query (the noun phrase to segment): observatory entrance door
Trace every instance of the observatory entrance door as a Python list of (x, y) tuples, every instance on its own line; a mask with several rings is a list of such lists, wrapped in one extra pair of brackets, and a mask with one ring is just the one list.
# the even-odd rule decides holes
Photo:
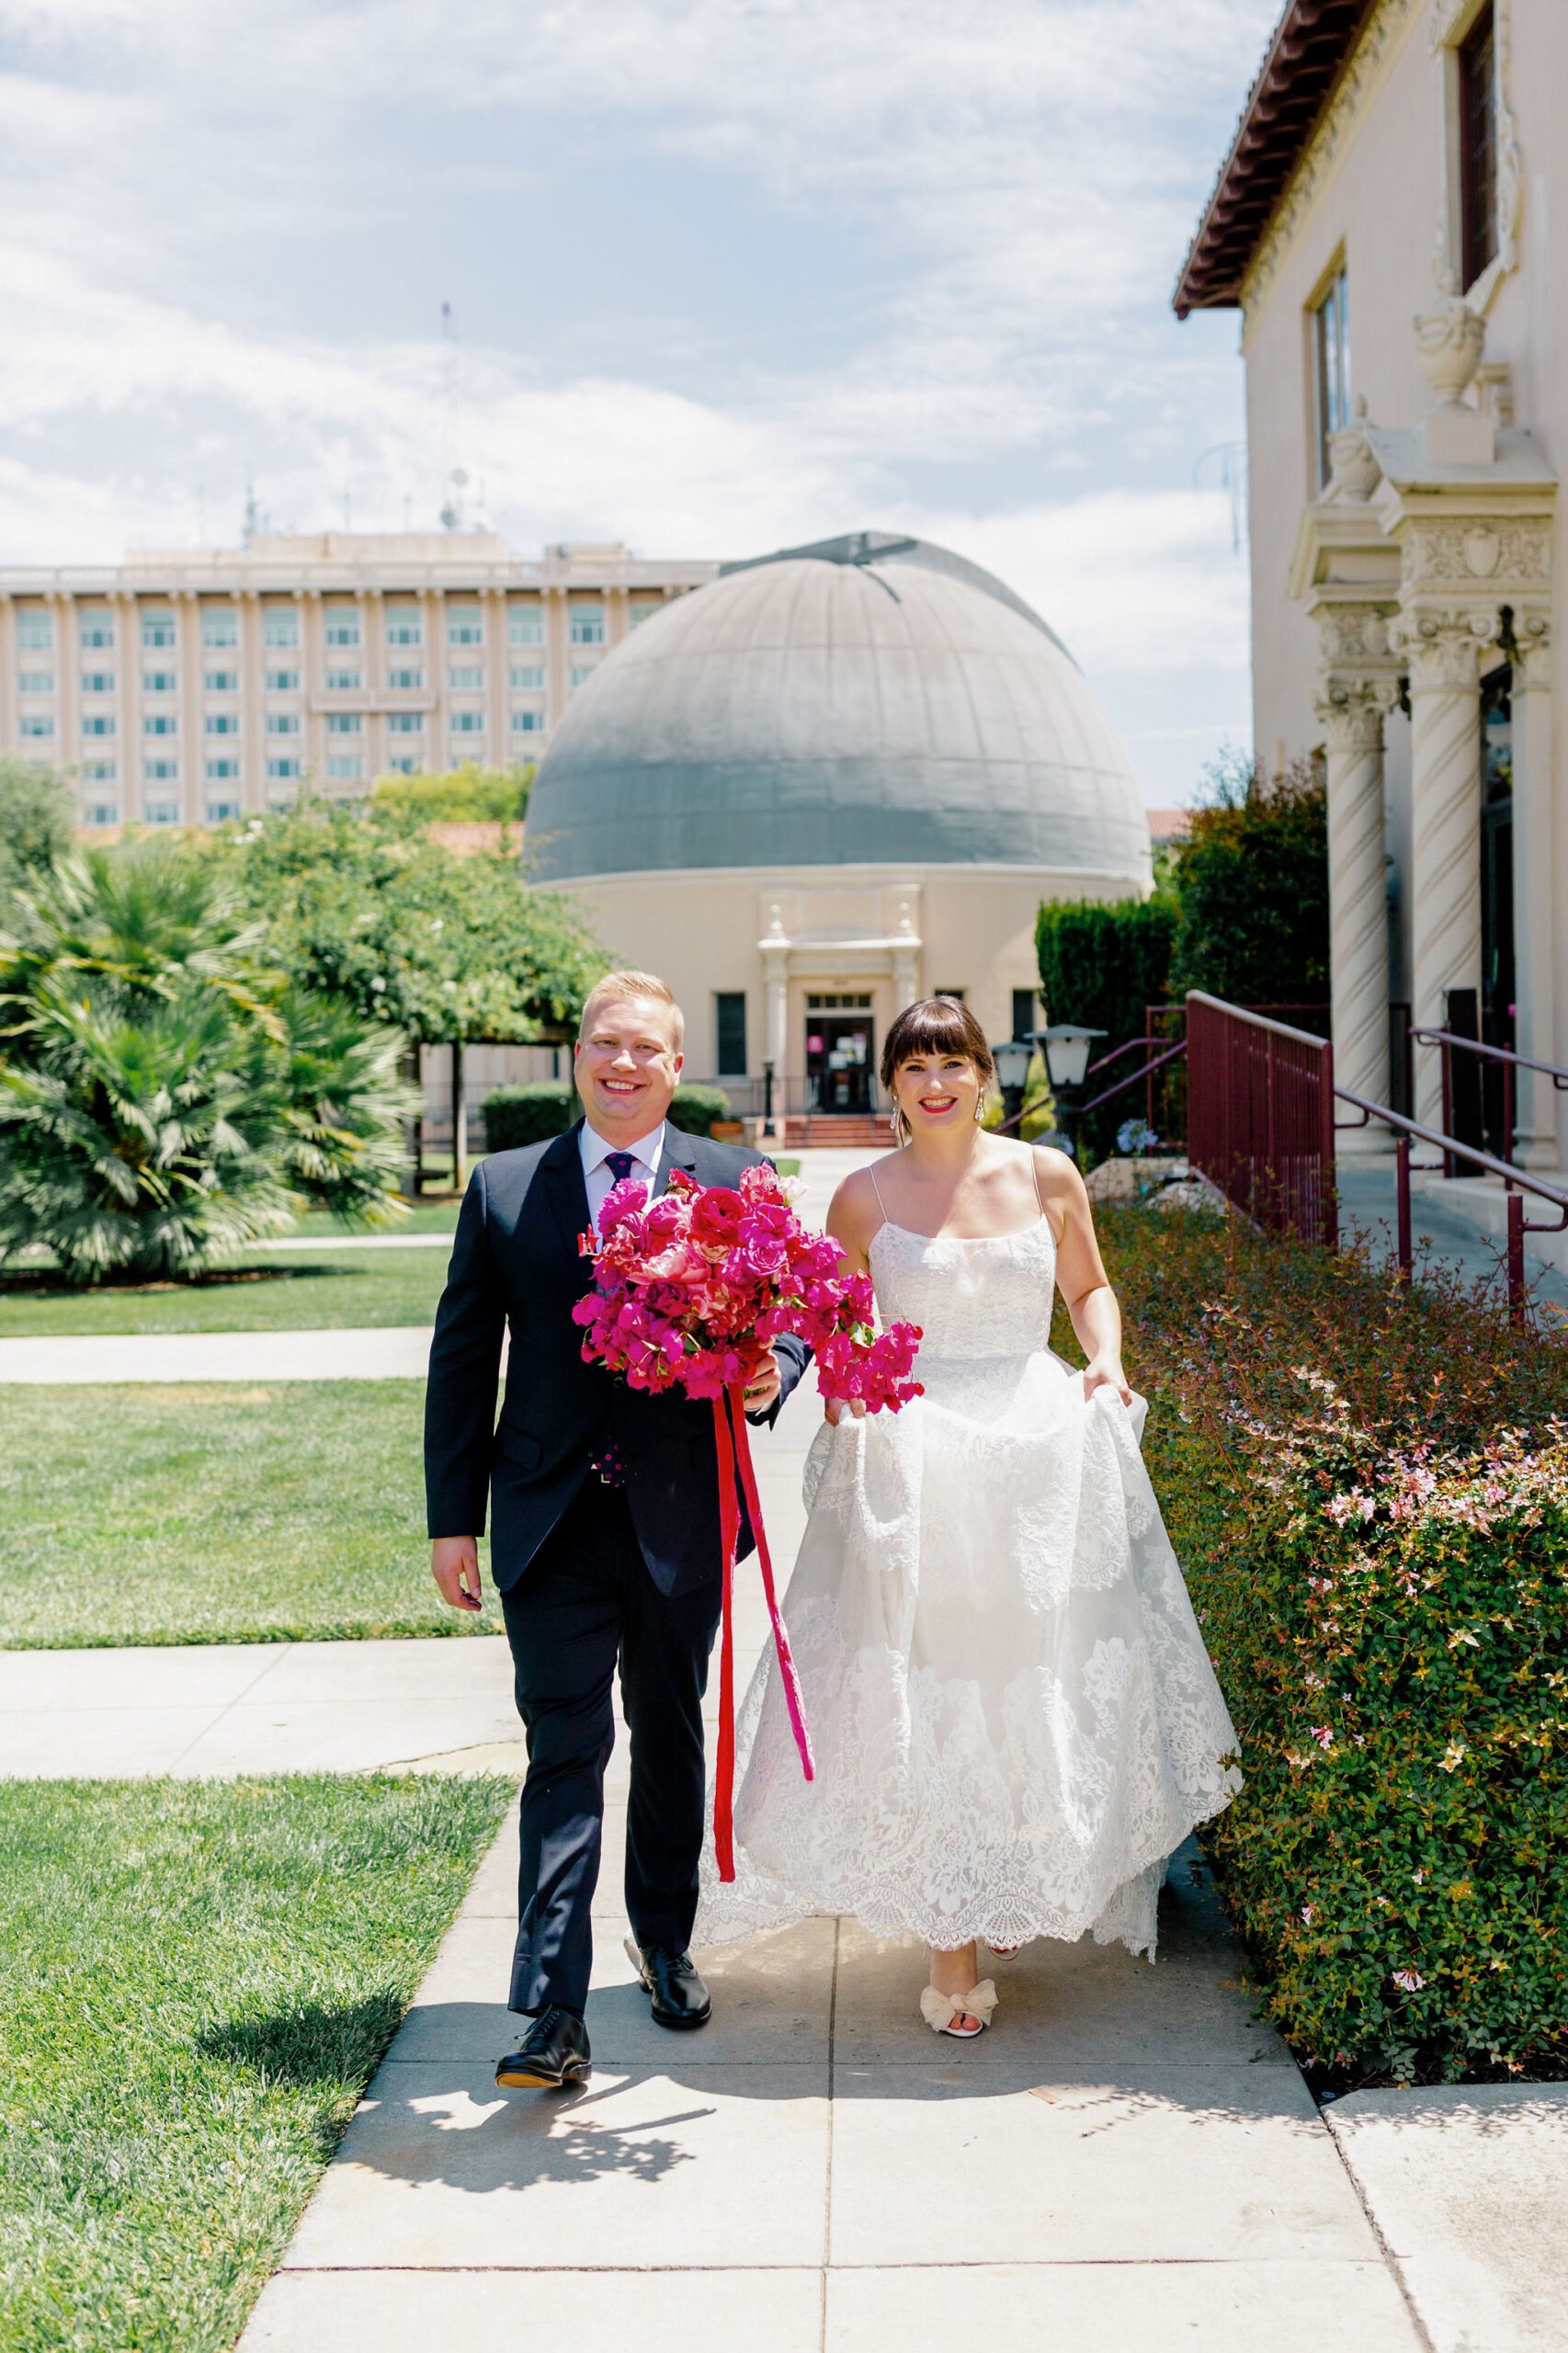
[(808, 995), (806, 1016), (806, 1063), (810, 1107), (824, 1113), (869, 1113), (873, 1108), (873, 1029), (870, 994), (829, 994)]

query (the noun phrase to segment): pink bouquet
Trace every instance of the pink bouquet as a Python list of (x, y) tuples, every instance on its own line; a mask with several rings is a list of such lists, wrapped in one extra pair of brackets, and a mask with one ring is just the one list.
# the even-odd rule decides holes
[(715, 1792), (715, 1838), (721, 1878), (733, 1880), (733, 1692), (732, 1591), (739, 1524), (737, 1472), (756, 1540), (787, 1703), (807, 1779), (814, 1773), (799, 1683), (778, 1608), (744, 1419), (744, 1392), (780, 1335), (794, 1334), (813, 1349), (824, 1394), (895, 1411), (923, 1390), (911, 1375), (922, 1333), (904, 1322), (877, 1333), (869, 1279), (840, 1275), (838, 1244), (808, 1233), (796, 1218), (777, 1172), (764, 1163), (744, 1169), (737, 1188), (701, 1187), (683, 1170), (674, 1170), (666, 1193), (649, 1203), (645, 1186), (630, 1180), (615, 1186), (601, 1210), (595, 1287), (572, 1311), (585, 1329), (583, 1357), (624, 1376), (631, 1387), (658, 1393), (675, 1387), (713, 1405), (724, 1556), (720, 1734)]

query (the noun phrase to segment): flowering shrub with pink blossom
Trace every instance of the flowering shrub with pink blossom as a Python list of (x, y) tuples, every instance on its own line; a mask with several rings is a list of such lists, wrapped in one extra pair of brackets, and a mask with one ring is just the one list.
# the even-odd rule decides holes
[(701, 1187), (686, 1171), (674, 1170), (667, 1192), (650, 1203), (645, 1186), (629, 1179), (614, 1188), (602, 1209), (595, 1288), (573, 1311), (585, 1331), (583, 1356), (621, 1374), (633, 1388), (657, 1392), (679, 1386), (693, 1399), (712, 1400), (752, 1379), (780, 1336), (792, 1333), (812, 1347), (824, 1393), (895, 1411), (923, 1390), (911, 1376), (921, 1336), (918, 1326), (901, 1323), (876, 1333), (871, 1286), (866, 1276), (840, 1276), (838, 1244), (809, 1233), (797, 1219), (777, 1172), (764, 1163), (745, 1168), (736, 1188)]
[(1270, 2018), (1316, 2079), (1333, 2085), (1568, 2075), (1568, 1344), (1549, 1317), (1522, 1332), (1452, 1282), (1397, 1286), (1366, 1259), (1250, 1235), (1238, 1221), (1152, 1220), (1130, 1211), (1100, 1214), (1101, 1245), (1128, 1316), (1130, 1372), (1153, 1393), (1145, 1451), (1237, 1731), (1245, 1789), (1201, 1835), (1233, 1918), (1246, 1938)]

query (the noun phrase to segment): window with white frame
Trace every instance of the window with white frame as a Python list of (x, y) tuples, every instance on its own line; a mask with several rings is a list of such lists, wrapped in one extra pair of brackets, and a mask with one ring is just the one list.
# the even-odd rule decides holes
[(545, 713), (539, 710), (516, 710), (511, 712), (509, 723), (511, 732), (525, 733), (542, 733), (545, 730)]
[(420, 646), (423, 642), (423, 628), (420, 609), (415, 606), (388, 605), (385, 608), (385, 636), (388, 646)]
[(172, 712), (159, 712), (143, 714), (143, 735), (151, 737), (164, 737), (175, 735), (178, 731), (177, 715)]
[(108, 649), (114, 647), (115, 638), (113, 616), (106, 611), (87, 609), (80, 612), (78, 623), (80, 645), (85, 649)]
[(570, 642), (574, 645), (599, 645), (605, 642), (605, 622), (602, 607), (573, 606), (570, 612)]
[(543, 666), (515, 667), (509, 671), (509, 688), (515, 691), (542, 690), (545, 683)]
[(54, 688), (54, 674), (51, 671), (21, 671), (18, 679), (19, 691), (23, 694), (39, 695), (51, 695)]
[(284, 608), (265, 608), (263, 622), (264, 643), (268, 648), (287, 649), (297, 648), (300, 643), (300, 627), (298, 612), (291, 607)]
[(420, 690), (423, 687), (423, 670), (418, 668), (403, 667), (391, 669), (388, 673), (387, 682), (389, 689), (395, 691)]
[(422, 733), (424, 728), (424, 717), (422, 713), (412, 711), (395, 711), (387, 715), (388, 733)]
[(266, 674), (267, 691), (276, 693), (293, 692), (298, 690), (300, 680), (299, 671), (291, 669), (269, 669)]
[(233, 712), (208, 712), (205, 717), (205, 732), (208, 735), (225, 736), (238, 735), (240, 730), (239, 714)]
[(418, 762), (416, 756), (410, 755), (396, 755), (389, 757), (386, 765), (389, 772), (411, 775), (418, 772)]
[(232, 609), (203, 608), (201, 640), (204, 649), (217, 649), (237, 647), (239, 641), (238, 615)]
[(143, 760), (143, 776), (147, 780), (161, 781), (174, 780), (178, 775), (178, 762), (170, 758), (148, 758)]
[(210, 825), (237, 821), (241, 814), (241, 807), (237, 800), (208, 801), (206, 807), (206, 821)]
[(24, 651), (47, 651), (52, 649), (54, 641), (52, 617), (45, 610), (24, 608), (17, 616), (17, 640), (18, 647)]
[(176, 824), (179, 821), (180, 811), (177, 801), (161, 799), (144, 801), (143, 812), (144, 822), (151, 825)]
[(298, 778), (301, 767), (300, 759), (293, 757), (269, 757), (267, 764), (267, 773), (269, 779), (286, 779)]
[(238, 779), (240, 772), (240, 763), (236, 757), (220, 757), (205, 760), (205, 775), (209, 781)]
[(326, 763), (326, 772), (330, 779), (339, 781), (349, 781), (360, 779), (364, 770), (361, 757), (339, 755), (329, 757)]
[(85, 760), (82, 763), (81, 773), (85, 780), (102, 782), (115, 780), (117, 774), (117, 762), (111, 758), (94, 758)]
[(141, 641), (143, 651), (173, 648), (176, 642), (175, 617), (171, 611), (143, 610), (141, 620)]
[(224, 670), (210, 670), (204, 673), (204, 690), (210, 693), (231, 693), (238, 690), (239, 677), (237, 671)]
[(112, 671), (82, 672), (81, 678), (81, 690), (85, 695), (97, 695), (113, 693), (115, 689), (115, 675)]
[(280, 712), (273, 711), (267, 714), (266, 730), (268, 734), (298, 734), (301, 731), (301, 716), (296, 712)]
[(54, 721), (51, 715), (28, 713), (20, 716), (18, 722), (19, 734), (24, 738), (45, 739), (52, 737), (54, 733)]
[(326, 716), (326, 727), (328, 733), (337, 735), (358, 735), (364, 731), (361, 714), (355, 712), (332, 712)]
[(1347, 278), (1346, 268), (1341, 263), (1309, 314), (1312, 343), (1316, 459), (1319, 488), (1326, 487), (1333, 471), (1329, 447), (1333, 437), (1348, 426), (1351, 414), (1351, 392)]
[(540, 607), (513, 605), (508, 611), (508, 642), (515, 646), (542, 646), (545, 642), (544, 614)]
[(478, 711), (462, 710), (451, 712), (449, 717), (449, 725), (453, 733), (476, 734), (483, 732), (483, 714)]
[(85, 739), (113, 737), (117, 732), (116, 717), (112, 714), (93, 713), (83, 717), (81, 723), (81, 732)]
[(449, 646), (479, 645), (483, 643), (483, 616), (480, 607), (448, 606), (447, 612), (447, 641)]
[(478, 666), (451, 667), (449, 672), (449, 688), (452, 691), (482, 691), (484, 685), (484, 670)]
[(358, 691), (362, 686), (362, 673), (358, 669), (328, 669), (325, 675), (325, 687), (328, 691)]
[(178, 683), (177, 674), (172, 671), (143, 672), (142, 678), (142, 689), (144, 694), (153, 695), (172, 694), (176, 690)]
[(1459, 46), (1456, 58), (1461, 266), (1464, 287), (1473, 286), (1494, 260), (1498, 249), (1497, 217), (1497, 59), (1494, 5), (1487, 0)]
[(87, 804), (85, 811), (85, 823), (90, 826), (105, 826), (117, 824), (119, 821), (119, 810), (117, 802), (104, 801), (97, 801)]
[(359, 615), (357, 607), (330, 607), (325, 609), (324, 623), (324, 642), (330, 647), (358, 647), (361, 642)]

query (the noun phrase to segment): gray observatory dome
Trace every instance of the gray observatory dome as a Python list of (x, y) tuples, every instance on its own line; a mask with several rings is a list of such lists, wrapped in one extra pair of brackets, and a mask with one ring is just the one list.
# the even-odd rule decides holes
[(1139, 790), (1121, 745), (1083, 675), (1052, 631), (1002, 583), (949, 551), (916, 540), (863, 532), (736, 565), (666, 607), (620, 643), (573, 700), (540, 767), (528, 811), (528, 854), (540, 881), (673, 870), (913, 864), (1041, 867), (1145, 882), (1150, 841)]

